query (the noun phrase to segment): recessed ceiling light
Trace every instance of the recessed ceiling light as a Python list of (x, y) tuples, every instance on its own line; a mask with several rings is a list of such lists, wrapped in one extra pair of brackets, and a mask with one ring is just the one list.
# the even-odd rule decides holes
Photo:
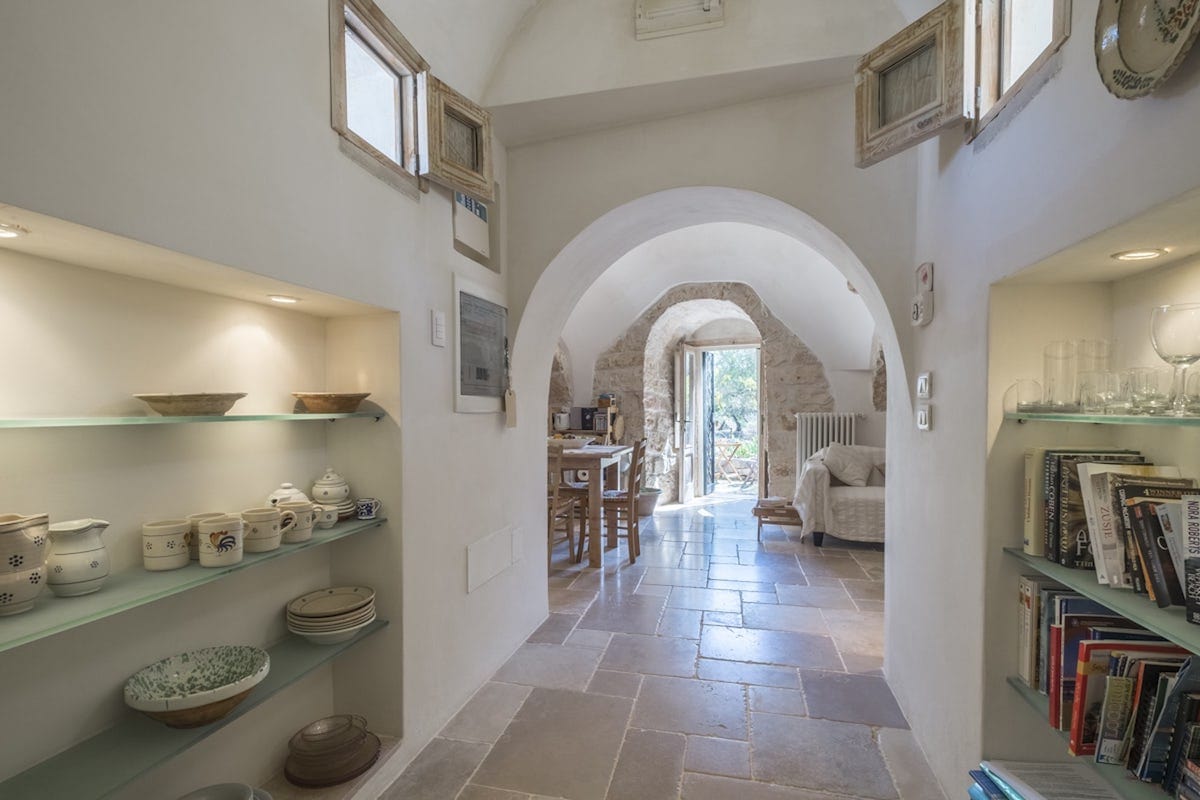
[(299, 302), (299, 299), (295, 297), (284, 295), (268, 295), (269, 299), (273, 302), (283, 304), (295, 304)]
[(1111, 258), (1121, 261), (1137, 261), (1154, 259), (1163, 256), (1167, 251), (1164, 249), (1140, 249), (1124, 251), (1112, 254)]
[(27, 234), (28, 230), (12, 223), (0, 223), (0, 238), (15, 238)]

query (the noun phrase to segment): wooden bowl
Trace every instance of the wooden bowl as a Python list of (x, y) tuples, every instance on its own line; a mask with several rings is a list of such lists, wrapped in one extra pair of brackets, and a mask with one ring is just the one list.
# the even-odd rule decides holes
[(238, 400), (246, 396), (246, 393), (194, 393), (192, 394), (138, 394), (132, 395), (145, 402), (154, 410), (163, 416), (220, 416), (229, 411)]
[(371, 393), (314, 393), (292, 392), (293, 396), (297, 398), (305, 413), (354, 413), (362, 402)]

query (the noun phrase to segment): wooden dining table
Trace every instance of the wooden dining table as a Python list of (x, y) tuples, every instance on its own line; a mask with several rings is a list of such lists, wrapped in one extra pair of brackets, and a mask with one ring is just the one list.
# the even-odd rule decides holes
[[(562, 457), (562, 469), (567, 470), (586, 470), (588, 474), (589, 509), (588, 522), (589, 544), (589, 566), (599, 568), (602, 564), (602, 548), (599, 534), (601, 522), (602, 504), (604, 485), (604, 473), (608, 467), (619, 464), (623, 458), (634, 451), (631, 445), (589, 445), (578, 449), (564, 449)], [(607, 536), (607, 544), (609, 548), (617, 546), (616, 527), (610, 527)]]

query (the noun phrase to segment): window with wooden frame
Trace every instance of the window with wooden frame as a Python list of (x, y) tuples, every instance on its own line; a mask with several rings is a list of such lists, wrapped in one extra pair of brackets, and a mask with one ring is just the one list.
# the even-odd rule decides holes
[(868, 166), (933, 136), (963, 119), (962, 20), (961, 6), (953, 0), (948, 0), (865, 55), (858, 62), (855, 78), (856, 136), (856, 164), (860, 167)]
[(494, 201), (492, 170), (490, 113), (431, 75), (421, 75), (417, 82), (418, 104), (422, 110), (420, 121), (421, 128), (419, 162), (422, 174), (446, 186), (485, 202)]
[(1068, 38), (1071, 12), (1070, 0), (968, 0), (968, 17), (973, 18), (967, 32), (973, 33), (974, 87), (969, 138), (973, 138), (1029, 85), (1036, 83), (1039, 74)]
[(365, 156), (396, 176), (415, 185), (418, 173), (418, 113), (416, 97), (416, 80), (429, 66), (378, 7), (370, 0), (330, 0), (330, 34), (332, 113), (332, 126), (353, 151)]
[(1033, 86), (1069, 35), (1070, 0), (948, 0), (860, 59), (856, 72), (856, 164), (864, 168), (965, 121), (967, 139), (972, 139), (1027, 87)]

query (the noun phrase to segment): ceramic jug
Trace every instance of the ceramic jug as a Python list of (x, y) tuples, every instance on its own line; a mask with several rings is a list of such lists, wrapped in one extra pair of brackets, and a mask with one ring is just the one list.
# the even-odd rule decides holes
[(47, 582), (54, 595), (65, 597), (84, 595), (94, 592), (101, 588), (110, 571), (109, 555), (100, 536), (110, 523), (104, 520), (92, 519), (78, 519), (49, 525), (50, 551), (47, 561)]
[(49, 542), (48, 531), (48, 515), (44, 513), (31, 515), (11, 514), (0, 514), (0, 616), (22, 613), (32, 608), (37, 597), (46, 585), (45, 568)]

